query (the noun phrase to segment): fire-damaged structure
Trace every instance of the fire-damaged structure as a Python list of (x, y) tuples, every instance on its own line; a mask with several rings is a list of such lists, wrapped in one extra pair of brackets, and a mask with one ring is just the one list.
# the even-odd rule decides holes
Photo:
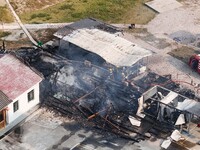
[[(41, 72), (45, 78), (41, 84), (41, 93), (42, 104), (63, 114), (74, 118), (78, 120), (82, 120), (96, 127), (116, 134), (122, 137), (130, 139), (136, 142), (147, 139), (153, 136), (159, 137), (165, 139), (170, 136), (172, 140), (163, 142), (162, 147), (167, 148), (171, 142), (177, 141), (182, 138), (174, 138), (180, 133), (175, 129), (189, 131), (190, 123), (195, 119), (199, 119), (199, 102), (195, 99), (195, 95), (191, 90), (183, 89), (176, 83), (171, 80), (170, 75), (165, 76), (161, 76), (150, 71), (144, 66), (144, 59), (151, 55), (152, 52), (136, 45), (122, 38), (115, 34), (117, 30), (114, 27), (92, 19), (86, 19), (60, 30), (56, 34), (62, 43), (59, 48), (49, 52), (40, 49), (20, 50), (16, 52), (17, 57), (23, 59), (25, 63)], [(93, 59), (88, 59), (89, 54)]]
[[(191, 92), (183, 92), (178, 84), (172, 82), (169, 76), (164, 77), (148, 71), (144, 72), (140, 68), (132, 66), (128, 67), (116, 67), (112, 65), (109, 65), (101, 67), (92, 64), (87, 61), (83, 62), (70, 60), (58, 55), (53, 55), (47, 52), (35, 50), (25, 51), (21, 50), (16, 53), (18, 57), (23, 58), (26, 63), (41, 72), (45, 76), (45, 80), (42, 83), (41, 89), (43, 104), (65, 115), (70, 116), (79, 120), (82, 119), (88, 121), (88, 124), (92, 124), (101, 129), (114, 133), (118, 135), (132, 140), (136, 142), (150, 138), (152, 135), (166, 139), (175, 129), (180, 129), (185, 130), (185, 128), (189, 129), (188, 125), (193, 118), (198, 118), (199, 103), (195, 100), (191, 100), (187, 97), (194, 98), (194, 94)], [(154, 86), (159, 84), (165, 87)], [(173, 91), (166, 89), (170, 87)], [(183, 96), (177, 93), (181, 93), (186, 96)], [(190, 106), (186, 105), (190, 102)], [(113, 71), (109, 72), (111, 68)]]
[(84, 19), (62, 28), (53, 35), (58, 38), (59, 44), (58, 50), (55, 52), (69, 59), (77, 60), (82, 61), (87, 60), (97, 65), (101, 65), (106, 62), (116, 66), (130, 66), (134, 64), (143, 58), (150, 56), (152, 53), (151, 51), (143, 48), (134, 43), (131, 42), (119, 36), (121, 34), (121, 30), (111, 25), (104, 23), (92, 18), (87, 18), (89, 19)]
[[(190, 122), (193, 117), (199, 117), (200, 115), (199, 109), (200, 103), (196, 101), (192, 100), (187, 97), (186, 97), (174, 92), (167, 89), (159, 86), (155, 86), (143, 94), (142, 98), (145, 105), (144, 110), (144, 112), (149, 112), (155, 116), (159, 121), (173, 124), (173, 125), (178, 126), (186, 125)], [(188, 132), (189, 130), (189, 126), (187, 126)]]

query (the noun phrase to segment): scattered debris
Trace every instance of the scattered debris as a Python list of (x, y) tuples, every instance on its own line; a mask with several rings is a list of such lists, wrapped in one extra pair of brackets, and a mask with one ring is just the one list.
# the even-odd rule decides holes
[(177, 130), (174, 130), (171, 135), (170, 138), (175, 141), (177, 142), (177, 141), (185, 139), (181, 137), (181, 133)]
[[(15, 54), (21, 58), (29, 65), (35, 68), (42, 73), (45, 77), (41, 87), (43, 104), (63, 114), (74, 118), (75, 119), (84, 119), (93, 124), (98, 128), (111, 132), (125, 138), (127, 138), (135, 142), (148, 139), (152, 136), (159, 136), (165, 139), (182, 121), (183, 124), (183, 115), (184, 115), (186, 123), (191, 119), (187, 120), (189, 112), (178, 110), (174, 104), (174, 100), (178, 98), (180, 102), (187, 98), (178, 94), (181, 90), (180, 86), (176, 83), (173, 82), (169, 76), (164, 77), (151, 72), (143, 71), (139, 71), (144, 66), (138, 67), (133, 66), (129, 67), (116, 67), (112, 65), (108, 65), (96, 66), (89, 62), (69, 60), (63, 57), (43, 51), (35, 50), (23, 51), (25, 50), (20, 50)], [(174, 91), (171, 91), (162, 87), (154, 85), (161, 85)], [(169, 112), (171, 112), (171, 117), (169, 116)], [(176, 121), (178, 125), (175, 125)]]
[(185, 45), (189, 44), (194, 43), (196, 39), (196, 36), (189, 32), (185, 31), (178, 31), (174, 33), (173, 32), (170, 36), (169, 34), (170, 38), (171, 38), (177, 42), (184, 44), (187, 44)]
[(132, 125), (140, 127), (139, 126), (141, 125), (141, 121), (138, 121), (135, 117), (131, 116), (128, 117)]
[(182, 31), (178, 31), (171, 34), (168, 36), (171, 38), (175, 41), (182, 44), (187, 45), (193, 46), (199, 48), (200, 48), (200, 34), (193, 34), (187, 31), (181, 30)]
[(170, 138), (168, 138), (168, 139), (163, 141), (161, 145), (162, 148), (166, 149), (170, 146), (171, 142)]

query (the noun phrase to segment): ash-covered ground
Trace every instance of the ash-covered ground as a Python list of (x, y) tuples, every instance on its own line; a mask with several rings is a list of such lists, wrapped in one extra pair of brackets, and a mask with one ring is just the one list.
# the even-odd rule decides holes
[[(150, 115), (143, 118), (135, 117), (139, 107), (138, 98), (146, 91), (157, 84), (162, 86), (191, 98), (195, 97), (194, 92), (187, 89), (183, 89), (177, 84), (170, 79), (170, 75), (166, 76), (161, 76), (152, 72), (141, 72), (141, 63), (131, 67), (117, 67), (110, 64), (104, 63), (100, 65), (93, 65), (93, 63), (88, 61), (69, 60), (60, 55), (54, 54), (39, 50), (33, 50), (31, 49), (27, 51), (21, 50), (17, 51), (16, 55), (25, 61), (25, 63), (38, 71), (45, 77), (41, 85), (41, 98), (43, 106), (53, 110), (76, 120), (82, 120), (85, 122), (84, 127), (91, 126), (91, 125), (119, 136), (130, 140), (134, 142), (140, 142), (147, 139), (151, 139), (151, 137), (166, 138), (174, 128), (172, 124), (166, 124), (157, 120), (156, 117)], [(142, 122), (141, 123), (140, 127), (134, 126), (130, 123), (129, 116), (133, 116)]]

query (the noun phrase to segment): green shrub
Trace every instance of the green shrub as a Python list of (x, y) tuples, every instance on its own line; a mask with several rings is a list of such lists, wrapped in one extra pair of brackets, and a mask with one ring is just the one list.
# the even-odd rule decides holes
[(30, 18), (31, 20), (36, 18), (40, 18), (49, 17), (50, 15), (46, 13), (39, 13), (37, 14), (32, 14)]
[(41, 24), (41, 22), (35, 21), (33, 21), (29, 23), (33, 24)]
[(49, 16), (45, 18), (45, 20), (49, 20), (53, 18), (50, 16)]
[(68, 9), (72, 10), (73, 8), (72, 9), (73, 4), (65, 4), (59, 7), (60, 10), (66, 10)]
[(11, 34), (11, 32), (5, 31), (0, 31), (0, 38), (5, 37)]
[(74, 18), (81, 18), (83, 14), (79, 12), (75, 13), (73, 13), (70, 15)]

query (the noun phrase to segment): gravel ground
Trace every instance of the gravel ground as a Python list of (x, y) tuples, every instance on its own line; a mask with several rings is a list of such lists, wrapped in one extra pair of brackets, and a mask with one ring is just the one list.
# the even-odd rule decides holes
[[(195, 35), (198, 35), (200, 32), (200, 9), (199, 4), (200, 6), (200, 0), (182, 0), (183, 7), (159, 14), (148, 24), (143, 27), (147, 28), (147, 32), (142, 35), (126, 33), (122, 36), (125, 38), (147, 49), (149, 49), (156, 53), (148, 58), (148, 67), (153, 71), (161, 75), (172, 74), (172, 78), (177, 81), (182, 81), (181, 84), (197, 91), (196, 85), (200, 83), (200, 79), (199, 74), (190, 69), (190, 67), (185, 63), (167, 54), (169, 52), (174, 49), (179, 48), (183, 46), (182, 44), (188, 44), (186, 43), (194, 42)], [(173, 37), (180, 36), (184, 43), (179, 43), (173, 40)], [(190, 82), (194, 81), (193, 86), (183, 82), (192, 83)], [(162, 46), (163, 44), (167, 45), (168, 42), (168, 47)], [(160, 39), (166, 39), (161, 43)], [(158, 46), (158, 42), (160, 44), (162, 45)], [(168, 36), (171, 35), (172, 37)]]
[[(181, 2), (183, 5), (183, 7), (159, 14), (147, 25), (148, 32), (149, 32), (158, 38), (165, 38), (169, 40), (167, 41), (170, 41), (169, 36), (170, 34), (174, 36), (180, 36), (184, 44), (195, 42), (194, 39), (200, 32), (200, 9), (199, 4), (200, 6), (200, 1), (198, 0), (184, 0)], [(152, 57), (154, 61), (149, 62), (149, 67), (156, 72), (162, 74), (166, 74), (171, 73), (173, 76), (175, 80), (180, 80), (190, 82), (191, 82), (192, 79), (196, 84), (200, 84), (200, 79), (198, 74), (190, 69), (189, 66), (181, 61), (174, 58), (166, 54), (168, 52), (174, 48), (182, 46), (183, 45), (171, 41), (171, 46), (168, 47), (164, 49), (165, 53), (164, 54), (162, 50), (157, 50), (157, 55), (156, 55)], [(194, 86), (190, 86), (190, 88), (194, 88)], [(183, 75), (178, 75), (181, 74)], [(187, 76), (189, 75), (190, 77)]]

